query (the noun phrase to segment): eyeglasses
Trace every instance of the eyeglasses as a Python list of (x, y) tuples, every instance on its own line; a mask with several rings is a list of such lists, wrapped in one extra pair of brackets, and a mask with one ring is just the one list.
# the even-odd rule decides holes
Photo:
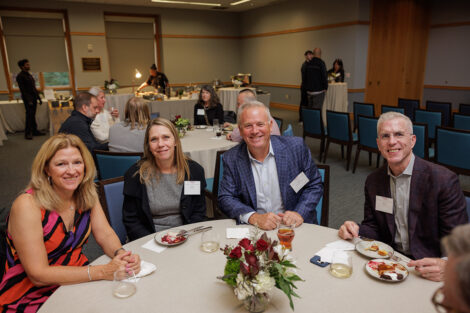
[(439, 287), (434, 293), (431, 300), (434, 305), (435, 308), (438, 313), (458, 313), (456, 310), (444, 304), (443, 303), (445, 297), (443, 291), (443, 287)]
[(387, 141), (391, 139), (392, 135), (395, 139), (399, 140), (403, 139), (407, 135), (413, 136), (411, 135), (413, 134), (409, 134), (404, 132), (396, 132), (394, 133), (383, 133), (379, 135), (379, 139), (383, 141)]

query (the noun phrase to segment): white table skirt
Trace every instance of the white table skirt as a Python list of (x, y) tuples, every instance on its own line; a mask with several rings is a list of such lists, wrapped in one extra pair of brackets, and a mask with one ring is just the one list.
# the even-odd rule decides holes
[[(227, 150), (238, 144), (238, 143), (227, 140), (223, 134), (219, 139), (209, 139), (216, 137), (215, 132), (204, 129), (196, 129), (196, 130), (187, 132), (185, 136), (181, 140), (184, 153), (187, 153), (189, 157), (200, 164), (204, 169), (206, 178), (212, 178), (214, 175), (215, 164), (217, 151), (222, 150)], [(211, 130), (213, 128), (207, 128)]]
[[(13, 133), (19, 131), (24, 131), (25, 127), (25, 110), (24, 105), (22, 101), (0, 101), (0, 108), (1, 114), (0, 118), (2, 119), (3, 126), (7, 132)], [(37, 125), (39, 130), (44, 130), (48, 129), (49, 120), (48, 111), (47, 101), (44, 100), (42, 105), (37, 105), (36, 115), (36, 119)]]
[[(232, 288), (215, 277), (223, 275), (226, 258), (221, 251), (208, 254), (200, 250), (201, 234), (190, 237), (187, 242), (181, 245), (169, 248), (160, 253), (145, 249), (141, 246), (154, 238), (153, 234), (127, 244), (123, 247), (140, 255), (143, 260), (155, 264), (157, 268), (154, 273), (137, 281), (137, 293), (126, 299), (118, 299), (112, 295), (112, 281), (99, 281), (60, 287), (38, 311), (42, 313), (77, 312), (138, 312), (195, 313), (204, 312), (237, 313), (246, 312), (241, 303), (234, 294)], [(337, 230), (310, 224), (304, 224), (295, 230), (292, 255), (296, 260), (300, 276), (304, 281), (296, 283), (299, 298), (293, 297), (295, 312), (350, 313), (376, 312), (385, 313), (407, 312), (422, 313), (435, 312), (430, 300), (433, 293), (441, 284), (422, 279), (412, 272), (406, 280), (400, 283), (388, 283), (376, 280), (365, 273), (364, 265), (368, 259), (353, 251), (353, 272), (351, 277), (346, 279), (338, 279), (329, 274), (328, 268), (321, 268), (309, 262), (310, 258), (326, 244), (338, 239)], [(225, 234), (226, 227), (253, 227), (245, 225), (236, 226), (234, 220), (219, 220), (188, 225), (184, 228), (188, 229), (200, 225), (212, 225), (220, 235), (222, 248), (227, 244), (235, 245), (238, 239), (226, 239)], [(291, 312), (288, 299), (279, 289), (274, 288), (266, 313), (286, 313)], [(110, 259), (106, 256), (101, 256), (92, 265), (106, 264)], [(274, 231), (268, 231), (268, 237), (278, 240)]]
[(342, 112), (348, 112), (348, 90), (347, 83), (334, 83), (328, 85), (328, 89), (326, 93), (322, 109), (322, 118), (326, 126), (326, 110), (330, 110)]

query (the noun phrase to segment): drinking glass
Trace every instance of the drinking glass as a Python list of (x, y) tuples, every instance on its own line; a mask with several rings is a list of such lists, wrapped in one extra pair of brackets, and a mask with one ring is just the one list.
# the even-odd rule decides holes
[(332, 261), (330, 265), (330, 270), (329, 270), (332, 275), (338, 278), (347, 278), (351, 276), (353, 267), (352, 266), (352, 258), (351, 253), (346, 251), (338, 250), (339, 251), (334, 251), (332, 257)]
[(201, 249), (202, 251), (210, 253), (214, 252), (218, 250), (220, 245), (220, 237), (218, 233), (214, 230), (212, 230), (214, 229), (203, 232), (201, 236)]
[(289, 225), (279, 224), (277, 235), (278, 237), (281, 245), (286, 249), (288, 249), (292, 251), (292, 242), (294, 238), (295, 234), (294, 227), (295, 229), (295, 225)]
[(113, 295), (119, 298), (126, 298), (131, 296), (135, 293), (137, 288), (136, 283), (137, 279), (136, 279), (134, 271), (130, 268), (126, 269), (125, 267), (121, 267), (116, 271), (114, 273), (113, 290)]
[(213, 129), (216, 133), (219, 129), (219, 120), (217, 119), (213, 119)]

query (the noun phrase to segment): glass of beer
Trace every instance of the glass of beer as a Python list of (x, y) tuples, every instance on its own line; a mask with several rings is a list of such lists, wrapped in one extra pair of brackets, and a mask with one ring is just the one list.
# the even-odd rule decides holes
[(338, 251), (334, 251), (332, 257), (332, 261), (330, 265), (330, 270), (329, 270), (332, 275), (338, 278), (347, 278), (351, 276), (352, 272), (352, 257), (350, 252), (339, 250)]
[(280, 224), (278, 228), (277, 236), (278, 236), (280, 243), (283, 247), (284, 249), (288, 249), (292, 251), (292, 242), (295, 236), (294, 225), (288, 225)]

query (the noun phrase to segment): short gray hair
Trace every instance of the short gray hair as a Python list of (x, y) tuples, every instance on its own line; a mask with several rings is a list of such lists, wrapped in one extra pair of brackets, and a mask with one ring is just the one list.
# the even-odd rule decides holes
[(452, 231), (450, 235), (448, 235), (442, 239), (442, 245), (447, 254), (459, 259), (455, 269), (456, 273), (457, 271), (458, 282), (463, 299), (466, 305), (470, 307), (470, 276), (466, 274), (470, 273), (470, 224), (465, 224), (455, 227)]
[(90, 88), (88, 92), (95, 96), (96, 98), (100, 93), (104, 93), (104, 92), (101, 88), (97, 86), (94, 86)]
[(241, 122), (241, 118), (243, 111), (252, 108), (262, 108), (265, 110), (269, 121), (271, 120), (271, 115), (268, 107), (259, 101), (253, 100), (254, 101), (249, 101), (244, 103), (238, 108), (237, 117), (237, 123), (240, 127)]
[(401, 113), (393, 111), (389, 111), (380, 115), (380, 116), (377, 123), (377, 134), (379, 137), (379, 131), (381, 126), (383, 122), (394, 119), (403, 119), (406, 123), (406, 125), (410, 134), (413, 134), (413, 125), (411, 120), (405, 115)]

